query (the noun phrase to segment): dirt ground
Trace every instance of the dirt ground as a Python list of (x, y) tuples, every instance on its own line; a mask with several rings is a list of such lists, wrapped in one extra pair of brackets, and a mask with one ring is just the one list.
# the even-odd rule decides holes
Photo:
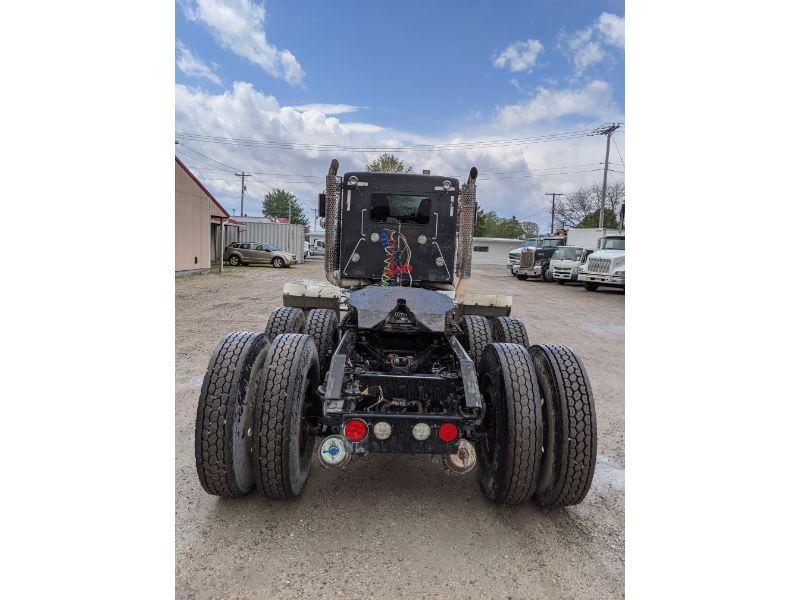
[(270, 501), (256, 493), (239, 500), (224, 500), (204, 493), (197, 479), (193, 452), (195, 413), (201, 384), (211, 351), (222, 336), (231, 331), (262, 331), (270, 308), (280, 305), (283, 283), (307, 279), (324, 281), (321, 258), (285, 270), (266, 267), (226, 268), (225, 273), (176, 278), (176, 595), (180, 598), (382, 598), (413, 597), (440, 598), (619, 598), (624, 596), (624, 293), (612, 290), (591, 293), (578, 286), (517, 281), (504, 267), (477, 266), (468, 291), (514, 295), (512, 314), (525, 320), (532, 343), (561, 343), (571, 346), (583, 359), (593, 386), (599, 426), (598, 460), (592, 488), (582, 505), (545, 512), (534, 505), (500, 508), (483, 499), (475, 471), (461, 478), (445, 474), (440, 464), (427, 457), (376, 455), (352, 461), (343, 471), (324, 470), (314, 461), (304, 495), (296, 502)]

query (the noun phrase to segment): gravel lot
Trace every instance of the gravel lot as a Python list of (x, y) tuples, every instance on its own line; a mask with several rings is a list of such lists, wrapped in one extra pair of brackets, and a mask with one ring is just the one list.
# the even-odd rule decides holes
[(314, 463), (304, 495), (297, 502), (271, 502), (256, 493), (240, 500), (223, 500), (206, 494), (198, 483), (194, 461), (194, 425), (197, 400), (210, 352), (228, 331), (262, 331), (270, 308), (280, 305), (283, 283), (308, 279), (324, 281), (321, 258), (285, 270), (266, 267), (226, 268), (225, 273), (176, 278), (176, 595), (180, 598), (354, 598), (358, 597), (501, 598), (619, 598), (624, 596), (624, 294), (611, 290), (591, 293), (578, 286), (517, 281), (504, 267), (476, 266), (468, 291), (514, 295), (512, 314), (525, 321), (532, 342), (567, 343), (582, 357), (592, 381), (599, 425), (598, 463), (592, 488), (582, 505), (545, 512), (532, 504), (501, 509), (483, 500), (475, 472), (463, 477), (448, 476), (431, 458), (376, 455), (353, 461), (342, 471), (325, 470)]

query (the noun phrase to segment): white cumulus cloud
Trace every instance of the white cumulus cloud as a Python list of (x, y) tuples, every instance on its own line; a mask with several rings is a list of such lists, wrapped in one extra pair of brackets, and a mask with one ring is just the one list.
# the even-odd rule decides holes
[(608, 49), (609, 45), (624, 50), (624, 18), (611, 13), (602, 13), (592, 24), (587, 27), (571, 33), (560, 33), (558, 41), (558, 46), (566, 55), (573, 64), (577, 75), (581, 75), (590, 66), (609, 60), (613, 58)]
[(223, 48), (232, 52), (259, 66), (269, 75), (283, 79), (294, 85), (301, 83), (305, 73), (296, 58), (289, 50), (279, 49), (268, 41), (265, 34), (266, 14), (265, 7), (250, 0), (179, 0), (185, 15), (190, 20), (202, 22), (208, 27), (217, 43)]
[(494, 59), (493, 65), (497, 68), (507, 68), (513, 72), (518, 72), (532, 69), (535, 64), (538, 57), (544, 50), (542, 43), (537, 39), (527, 39), (529, 40), (515, 42), (510, 45)]
[[(477, 113), (456, 135), (426, 136), (403, 132), (370, 123), (344, 123), (324, 110), (308, 110), (308, 106), (282, 106), (275, 97), (260, 92), (250, 83), (234, 82), (230, 88), (214, 93), (180, 84), (175, 89), (176, 131), (225, 138), (286, 142), (305, 145), (291, 149), (183, 139), (185, 146), (176, 146), (177, 154), (228, 209), (238, 209), (241, 180), (232, 173), (240, 169), (250, 172), (245, 209), (249, 215), (260, 214), (260, 199), (270, 188), (281, 187), (294, 193), (310, 208), (324, 185), (324, 176), (332, 158), (340, 160), (340, 171), (363, 170), (365, 163), (381, 153), (348, 150), (357, 146), (394, 148), (399, 145), (464, 143), (470, 146), (438, 151), (413, 150), (397, 154), (419, 173), (424, 169), (463, 180), (472, 165), (479, 167), (479, 202), (484, 209), (497, 211), (500, 215), (541, 222), (542, 227), (549, 226), (549, 205), (545, 192), (572, 192), (576, 187), (601, 181), (604, 144), (596, 137), (585, 137), (562, 142), (525, 145), (515, 144), (474, 147), (476, 141), (496, 140), (508, 137), (506, 125), (514, 125), (515, 137), (542, 135), (565, 130), (565, 125), (553, 120), (560, 115), (581, 120), (574, 128), (588, 129), (611, 120), (622, 120), (612, 102), (610, 88), (603, 82), (594, 82), (579, 90), (541, 90), (528, 102), (501, 110), (496, 120), (487, 120)], [(193, 152), (191, 148), (233, 168), (226, 171), (224, 167)], [(618, 133), (617, 142), (624, 152), (623, 136)], [(334, 150), (329, 145), (344, 146)]]
[(192, 53), (190, 49), (183, 44), (180, 40), (176, 40), (176, 45), (177, 53), (176, 64), (181, 71), (189, 77), (204, 78), (209, 80), (218, 85), (222, 85), (222, 81), (210, 67), (200, 59)]
[(309, 104), (287, 107), (301, 112), (316, 111), (325, 114), (334, 115), (351, 113), (357, 111), (362, 107), (346, 104), (313, 103), (309, 103)]
[(624, 18), (611, 13), (602, 13), (594, 25), (602, 35), (605, 41), (609, 44), (620, 48), (624, 48), (625, 38)]
[(612, 88), (606, 81), (595, 80), (588, 83), (583, 88), (553, 90), (545, 88), (539, 88), (534, 96), (520, 103), (507, 105), (499, 108), (496, 115), (496, 121), (507, 129), (544, 121), (550, 121), (567, 116), (579, 116), (600, 119), (606, 119), (614, 115), (617, 111), (613, 98)]

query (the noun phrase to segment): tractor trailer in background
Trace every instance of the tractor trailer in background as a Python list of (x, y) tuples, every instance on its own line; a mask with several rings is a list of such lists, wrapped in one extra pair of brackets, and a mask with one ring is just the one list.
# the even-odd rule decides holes
[[(509, 268), (514, 276), (523, 281), (530, 277), (540, 277), (544, 281), (551, 282), (553, 279), (550, 267), (550, 260), (557, 248), (566, 244), (566, 238), (559, 235), (549, 235), (536, 240), (536, 244), (529, 244), (519, 249), (512, 250), (509, 256)], [(519, 252), (519, 262), (512, 264), (512, 256)]]
[(621, 235), (618, 230), (601, 228), (578, 228), (567, 231), (566, 245), (557, 249), (550, 261), (550, 267), (553, 279), (562, 285), (569, 281), (577, 282), (580, 268), (586, 261), (588, 255), (600, 249), (602, 239), (607, 236)]
[(575, 228), (567, 231), (567, 240), (566, 245), (580, 247), (592, 251), (599, 250), (601, 246), (600, 242), (603, 237), (617, 235), (625, 235), (622, 231), (616, 229), (598, 228)]
[(599, 250), (593, 252), (579, 268), (578, 281), (582, 282), (587, 291), (596, 291), (600, 286), (620, 288), (624, 290), (625, 284), (625, 232), (609, 233), (604, 235), (599, 241)]

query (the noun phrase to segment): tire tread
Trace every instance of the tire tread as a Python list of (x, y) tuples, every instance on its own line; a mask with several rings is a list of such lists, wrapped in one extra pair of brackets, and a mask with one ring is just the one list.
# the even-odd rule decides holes
[(305, 314), (302, 309), (294, 307), (277, 307), (270, 313), (265, 330), (265, 333), (270, 343), (274, 340), (277, 335), (288, 333), (297, 333), (303, 330), (305, 322)]
[(487, 345), (494, 341), (491, 321), (486, 317), (479, 315), (465, 315), (461, 321), (461, 325), (464, 335), (465, 349), (472, 359), (476, 366), (480, 362), (482, 354)]
[(305, 378), (304, 360), (316, 361), (316, 350), (308, 335), (292, 333), (278, 335), (270, 345), (258, 389), (253, 425), (254, 437), (253, 451), (254, 461), (254, 478), (257, 489), (269, 497), (275, 499), (287, 499), (297, 496), (292, 490), (289, 469), (289, 441), (293, 396)]
[(213, 352), (202, 386), (198, 406), (195, 431), (195, 457), (198, 476), (203, 489), (210, 494), (226, 497), (242, 496), (250, 491), (238, 488), (233, 470), (230, 444), (235, 403), (244, 401), (252, 366), (256, 356), (268, 342), (262, 333), (248, 332), (235, 332), (227, 335), (220, 341)]
[(497, 361), (503, 382), (508, 441), (505, 448), (496, 448), (495, 452), (505, 452), (500, 470), (503, 474), (502, 480), (489, 484), (481, 477), (482, 486), (491, 500), (497, 503), (511, 505), (529, 501), (534, 492), (541, 460), (541, 450), (542, 428), (539, 392), (535, 373), (527, 349), (516, 343), (491, 343), (484, 351), (481, 362), (481, 373), (491, 369), (491, 362)]
[(563, 345), (547, 344), (531, 346), (530, 352), (542, 385), (551, 385), (558, 398), (555, 408), (555, 432), (547, 432), (547, 436), (555, 433), (553, 479), (547, 489), (538, 489), (534, 499), (543, 506), (560, 507), (578, 504), (585, 498), (591, 486), (595, 467), (597, 448), (597, 424), (593, 396), (588, 376), (580, 358), (569, 348)]
[(492, 325), (493, 337), (495, 341), (500, 342), (521, 344), (527, 349), (530, 345), (526, 327), (524, 323), (519, 319), (515, 317), (507, 316), (509, 317), (497, 317), (492, 319)]

